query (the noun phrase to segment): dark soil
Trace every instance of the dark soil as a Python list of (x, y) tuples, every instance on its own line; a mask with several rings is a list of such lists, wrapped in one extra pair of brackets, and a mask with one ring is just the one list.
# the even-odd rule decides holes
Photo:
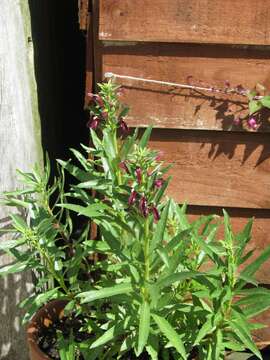
[[(51, 359), (56, 360), (60, 360), (60, 357), (58, 353), (57, 346), (57, 332), (58, 330), (62, 332), (64, 338), (69, 338), (71, 333), (72, 333), (75, 341), (79, 343), (86, 340), (90, 338), (90, 333), (80, 331), (83, 324), (83, 318), (78, 317), (72, 318), (63, 317), (53, 324), (43, 329), (38, 338), (38, 345), (43, 352), (48, 355)], [(80, 356), (79, 360), (84, 360), (82, 356)]]

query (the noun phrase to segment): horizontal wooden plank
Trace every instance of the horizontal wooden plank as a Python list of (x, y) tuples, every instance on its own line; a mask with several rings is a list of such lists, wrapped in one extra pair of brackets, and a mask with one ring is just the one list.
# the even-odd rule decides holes
[(136, 41), (179, 42), (212, 43), (235, 44), (253, 44), (270, 45), (270, 20), (269, 1), (261, 0), (228, 0), (224, 1), (218, 0), (154, 0), (134, 0), (130, 1), (122, 0), (100, 0), (100, 17), (99, 38), (103, 40)]
[[(97, 60), (101, 63), (97, 71), (101, 80), (105, 72), (112, 72), (117, 74), (128, 75), (146, 78), (179, 83), (187, 83), (187, 76), (193, 76), (192, 83), (220, 88), (224, 88), (226, 79), (233, 86), (241, 85), (246, 88), (253, 88), (258, 82), (270, 89), (270, 51), (260, 51), (252, 49), (244, 49), (209, 45), (205, 46), (173, 44), (140, 44), (142, 45), (118, 46), (104, 46), (99, 49)], [(133, 80), (117, 79), (118, 83), (125, 86), (125, 94), (122, 100), (131, 106), (131, 111), (128, 120), (131, 126), (144, 126), (151, 123), (158, 127), (173, 128), (223, 130), (247, 131), (240, 126), (233, 125), (233, 118), (238, 117), (245, 118), (248, 114), (246, 98), (242, 96), (220, 95), (209, 92), (196, 92), (184, 89), (176, 89), (171, 87), (139, 82)], [(264, 113), (259, 131), (270, 131), (269, 112)], [(246, 125), (246, 119), (243, 123), (245, 129)]]
[[(270, 210), (244, 209), (226, 208), (226, 210), (230, 215), (232, 226), (234, 233), (237, 233), (241, 231), (250, 218), (254, 218), (252, 230), (252, 237), (247, 247), (247, 251), (254, 249), (254, 254), (244, 265), (248, 264), (261, 254), (262, 251), (268, 246), (270, 246)], [(222, 209), (217, 207), (188, 206), (188, 212), (189, 220), (194, 221), (201, 215), (217, 214), (222, 218)], [(259, 283), (266, 284), (270, 284), (270, 259), (263, 264), (256, 274), (256, 278)], [(224, 239), (224, 231), (223, 226), (221, 226), (217, 236), (218, 239)]]
[(169, 174), (173, 175), (173, 180), (168, 190), (169, 194), (175, 198), (179, 203), (187, 202), (194, 205), (223, 206), (245, 208), (270, 208), (270, 189), (269, 185), (270, 173), (270, 153), (269, 136), (266, 134), (217, 132), (155, 129), (150, 143), (150, 147), (164, 151), (164, 162), (174, 164)]

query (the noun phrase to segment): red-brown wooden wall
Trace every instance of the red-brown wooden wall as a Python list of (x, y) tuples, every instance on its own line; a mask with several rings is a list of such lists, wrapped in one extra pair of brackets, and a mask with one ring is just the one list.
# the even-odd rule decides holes
[[(251, 89), (258, 82), (270, 88), (270, 0), (264, 0), (142, 0), (80, 0), (82, 12), (81, 27), (87, 26), (87, 51), (86, 92), (92, 92), (96, 83), (102, 81), (106, 72), (180, 83), (186, 83), (188, 75), (201, 84), (224, 87), (225, 81)], [(155, 127), (151, 141), (152, 147), (163, 150), (165, 159), (174, 165), (171, 171), (173, 179), (168, 193), (180, 203), (188, 201), (190, 218), (212, 212), (220, 214), (222, 208), (226, 208), (232, 217), (233, 226), (236, 231), (244, 225), (249, 217), (255, 216), (252, 245), (256, 248), (255, 255), (270, 243), (270, 143), (268, 114), (266, 114), (262, 125), (255, 134), (233, 124), (234, 115), (238, 110), (244, 115), (246, 105), (243, 97), (236, 95), (221, 95), (175, 89), (171, 87), (124, 80), (118, 81), (126, 90), (122, 100), (130, 105), (131, 111), (128, 120), (129, 125), (143, 127), (153, 123)], [(270, 283), (270, 261), (258, 273), (258, 280), (263, 283)]]

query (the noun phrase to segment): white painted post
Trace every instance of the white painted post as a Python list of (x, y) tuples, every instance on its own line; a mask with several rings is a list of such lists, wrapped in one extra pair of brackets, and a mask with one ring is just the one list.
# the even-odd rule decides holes
[[(15, 189), (18, 185), (15, 173), (16, 169), (30, 170), (35, 162), (42, 162), (40, 127), (37, 105), (36, 85), (34, 77), (33, 62), (33, 52), (31, 39), (30, 18), (27, 0), (0, 0), (0, 192)], [(0, 280), (0, 360), (28, 360), (28, 353), (25, 342), (25, 333), (20, 323), (21, 319), (17, 305), (27, 294), (31, 280), (30, 274), (11, 276)], [(0, 267), (11, 261), (6, 255), (0, 254)], [(0, 206), (0, 219), (7, 217), (7, 209)], [(0, 241), (5, 241), (6, 236), (1, 236)], [(6, 222), (2, 222), (1, 226)]]

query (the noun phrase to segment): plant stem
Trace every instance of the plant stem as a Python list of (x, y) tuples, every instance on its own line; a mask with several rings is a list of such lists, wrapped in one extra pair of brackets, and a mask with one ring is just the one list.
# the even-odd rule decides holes
[(146, 282), (149, 281), (150, 273), (150, 268), (149, 249), (149, 218), (146, 218), (144, 225), (144, 252), (145, 270), (144, 278)]
[[(114, 144), (116, 159), (120, 158), (119, 157), (118, 143), (117, 138), (117, 132), (118, 131), (114, 130), (113, 135)], [(120, 169), (117, 169), (117, 175), (118, 185), (122, 185), (122, 178)]]

